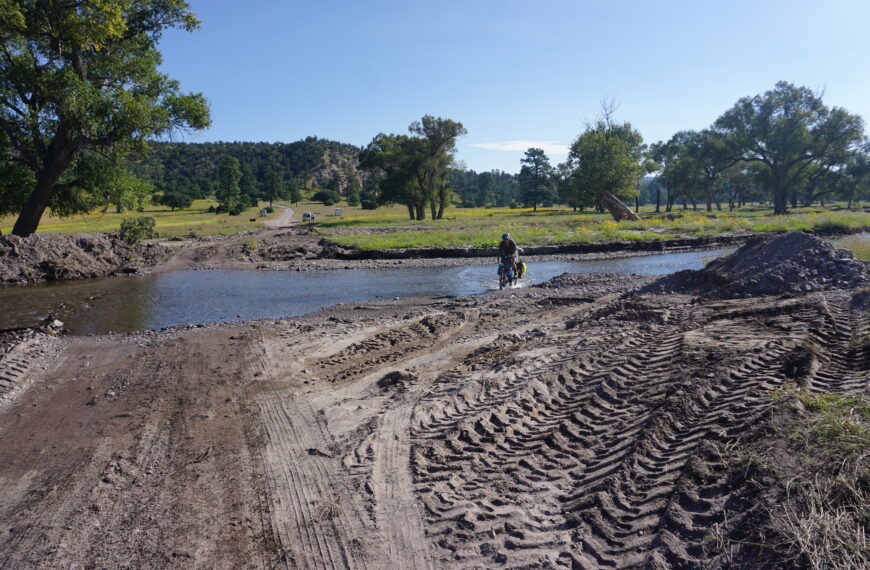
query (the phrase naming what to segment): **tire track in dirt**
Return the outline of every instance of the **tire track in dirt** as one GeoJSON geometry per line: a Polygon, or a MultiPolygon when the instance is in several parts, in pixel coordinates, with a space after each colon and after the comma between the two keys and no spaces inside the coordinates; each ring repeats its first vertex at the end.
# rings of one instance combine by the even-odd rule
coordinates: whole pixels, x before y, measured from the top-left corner
{"type": "MultiPolygon", "coordinates": [[[[831,364],[820,369],[815,382],[825,382],[824,390],[860,390],[867,383],[866,313],[848,312],[844,301],[827,301],[835,323],[820,317],[819,303],[810,299],[755,310],[765,336],[738,334],[729,342],[730,331],[716,326],[717,310],[671,308],[673,313],[691,317],[678,326],[632,326],[631,319],[656,312],[647,308],[616,307],[595,313],[627,324],[603,338],[588,321],[573,319],[576,332],[563,333],[532,348],[529,339],[509,347],[511,354],[537,354],[534,363],[516,366],[516,362],[493,364],[470,374],[463,368],[443,372],[415,410],[412,459],[417,494],[425,506],[425,521],[441,563],[460,567],[492,565],[602,567],[691,566],[703,557],[702,543],[710,538],[710,521],[719,521],[732,490],[725,487],[689,490],[693,462],[707,452],[706,444],[728,445],[736,441],[774,403],[769,394],[789,381],[782,364],[796,347],[809,342],[827,346],[831,364]],[[712,333],[716,342],[695,344],[712,333]]],[[[494,343],[492,354],[506,346],[494,343]]]]}
{"type": "MultiPolygon", "coordinates": [[[[274,525],[290,566],[318,568],[366,568],[370,559],[389,559],[399,567],[431,567],[426,562],[426,543],[419,522],[414,526],[415,506],[407,477],[407,445],[402,442],[404,409],[400,407],[385,412],[379,419],[380,429],[364,440],[365,458],[343,458],[332,453],[338,447],[321,412],[331,399],[312,408],[311,401],[292,389],[268,389],[258,396],[268,442],[263,458],[269,470],[270,492],[274,525]],[[377,508],[389,504],[388,516],[367,509],[363,496],[353,482],[367,480],[372,494],[378,495],[377,508]]],[[[335,346],[331,354],[318,353],[310,365],[324,382],[349,386],[371,376],[371,384],[389,368],[412,366],[422,352],[424,360],[432,361],[432,346],[449,341],[465,324],[465,313],[426,310],[412,319],[354,330],[355,342],[335,346]]],[[[302,366],[307,350],[300,353],[281,354],[283,362],[298,362],[296,371],[281,365],[268,355],[272,383],[292,380],[302,366]]],[[[284,340],[285,348],[292,350],[295,343],[284,340]]]]}
{"type": "Polygon", "coordinates": [[[27,338],[6,347],[0,354],[0,410],[20,393],[27,389],[30,383],[36,377],[35,370],[39,365],[58,349],[58,342],[41,334],[33,338],[27,338]]]}
{"type": "Polygon", "coordinates": [[[311,408],[293,394],[285,391],[273,391],[258,398],[268,441],[263,455],[269,472],[270,496],[273,521],[283,549],[287,555],[288,567],[323,568],[366,568],[366,562],[359,556],[352,540],[364,537],[367,533],[364,513],[353,492],[340,477],[340,462],[327,451],[330,447],[311,408]]]}
{"type": "Polygon", "coordinates": [[[429,379],[438,375],[439,371],[455,366],[456,360],[471,352],[493,337],[478,330],[479,316],[475,311],[465,314],[460,326],[451,330],[449,336],[440,342],[441,348],[432,353],[415,357],[402,363],[404,367],[420,370],[423,377],[400,396],[400,400],[382,415],[371,444],[371,487],[375,502],[375,511],[381,537],[388,545],[387,553],[391,567],[406,568],[435,568],[429,540],[425,532],[418,499],[415,495],[410,465],[412,416],[419,397],[429,384],[429,379]],[[469,328],[474,330],[474,334],[464,334],[469,328]]]}
{"type": "Polygon", "coordinates": [[[166,334],[147,339],[123,336],[116,339],[70,338],[53,368],[40,380],[40,389],[27,391],[18,414],[5,416],[0,435],[0,479],[28,481],[23,493],[4,493],[0,505],[0,567],[152,567],[173,564],[192,567],[194,560],[218,561],[229,566],[272,567],[276,549],[261,524],[269,521],[257,499],[260,485],[259,465],[252,461],[245,434],[248,415],[238,397],[246,380],[252,375],[245,339],[225,329],[201,334],[166,334]],[[217,348],[230,359],[218,365],[203,356],[204,347],[217,348]],[[35,448],[41,450],[23,461],[19,457],[35,448]]]}
{"type": "MultiPolygon", "coordinates": [[[[546,529],[562,525],[559,504],[542,505],[542,496],[553,496],[558,478],[552,474],[576,464],[577,459],[565,453],[565,435],[583,440],[586,434],[576,433],[569,426],[580,417],[598,417],[599,409],[611,408],[615,392],[604,366],[619,351],[641,344],[642,339],[628,338],[623,344],[588,361],[585,367],[567,368],[567,374],[559,373],[555,381],[563,383],[560,392],[554,396],[540,380],[546,373],[565,367],[573,347],[562,353],[543,358],[513,376],[525,380],[524,394],[516,389],[510,390],[513,401],[505,403],[505,394],[496,394],[494,407],[491,398],[484,398],[481,406],[468,406],[469,415],[452,417],[453,430],[446,443],[446,451],[436,446],[418,451],[420,493],[426,495],[435,494],[447,508],[428,501],[431,523],[441,534],[450,535],[457,519],[464,530],[452,540],[448,537],[441,540],[440,546],[453,551],[451,557],[456,557],[463,550],[470,551],[468,543],[483,542],[483,551],[491,555],[490,560],[460,557],[462,564],[482,564],[502,561],[509,550],[521,550],[529,557],[544,556],[555,547],[568,541],[566,535],[556,537],[546,529]],[[509,481],[493,482],[504,487],[496,501],[486,500],[487,474],[498,479],[503,472],[510,475],[509,481]],[[481,490],[475,497],[479,505],[470,512],[463,512],[456,498],[466,493],[469,487],[481,490]],[[450,464],[449,471],[463,478],[463,485],[457,485],[441,477],[442,463],[450,464]],[[584,371],[590,383],[568,381],[568,376],[580,377],[584,371]],[[531,506],[523,509],[503,509],[506,503],[531,506]],[[456,467],[466,456],[476,465],[456,467]],[[534,466],[529,458],[541,459],[534,466]],[[584,410],[583,401],[591,403],[584,410]]],[[[436,434],[426,434],[424,425],[417,436],[440,440],[446,427],[435,422],[436,434]]]]}
{"type": "Polygon", "coordinates": [[[849,298],[843,295],[828,295],[819,297],[831,322],[829,326],[815,328],[810,335],[806,345],[811,348],[816,362],[810,364],[810,375],[801,383],[807,390],[814,393],[835,392],[843,393],[868,391],[870,380],[866,372],[870,367],[870,315],[867,311],[851,308],[849,298]]]}

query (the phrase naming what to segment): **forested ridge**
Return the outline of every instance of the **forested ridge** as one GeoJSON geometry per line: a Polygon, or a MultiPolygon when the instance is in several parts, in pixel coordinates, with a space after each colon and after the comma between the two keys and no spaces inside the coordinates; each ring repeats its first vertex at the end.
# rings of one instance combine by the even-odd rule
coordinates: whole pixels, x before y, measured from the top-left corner
{"type": "Polygon", "coordinates": [[[149,180],[160,195],[159,199],[170,205],[177,199],[179,207],[187,199],[205,198],[215,193],[220,184],[218,167],[222,158],[229,156],[238,160],[241,176],[239,183],[242,194],[263,200],[269,200],[268,187],[269,179],[277,165],[282,183],[274,199],[288,198],[289,191],[330,187],[343,196],[361,189],[363,178],[357,167],[359,148],[350,144],[312,137],[290,143],[243,142],[208,142],[204,143],[150,142],[151,152],[144,157],[130,159],[136,174],[149,180]]]}

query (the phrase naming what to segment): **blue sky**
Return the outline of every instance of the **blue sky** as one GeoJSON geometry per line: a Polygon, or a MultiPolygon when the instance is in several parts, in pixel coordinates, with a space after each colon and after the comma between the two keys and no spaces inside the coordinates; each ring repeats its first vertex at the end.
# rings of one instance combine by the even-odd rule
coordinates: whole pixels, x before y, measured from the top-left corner
{"type": "Polygon", "coordinates": [[[182,137],[188,141],[260,141],[291,142],[310,135],[364,145],[380,132],[400,133],[425,113],[461,121],[469,132],[458,143],[457,159],[476,170],[518,171],[522,151],[530,146],[544,147],[554,164],[565,159],[564,150],[597,114],[604,97],[618,101],[617,120],[631,121],[649,143],[668,138],[677,130],[706,128],[741,96],[760,94],[781,80],[826,91],[825,102],[870,118],[870,1],[858,0],[603,1],[593,2],[559,0],[323,1],[311,2],[188,0],[203,26],[193,33],[169,31],[161,42],[165,72],[181,82],[184,91],[202,91],[211,102],[213,125],[208,131],[182,137]]]}

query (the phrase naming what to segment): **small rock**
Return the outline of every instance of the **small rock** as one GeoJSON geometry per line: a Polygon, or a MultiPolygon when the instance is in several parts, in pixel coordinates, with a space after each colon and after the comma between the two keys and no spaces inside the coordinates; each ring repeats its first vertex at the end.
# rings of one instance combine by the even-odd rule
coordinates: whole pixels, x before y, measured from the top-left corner
{"type": "Polygon", "coordinates": [[[404,370],[402,371],[394,371],[387,374],[377,381],[377,386],[383,389],[413,381],[417,379],[417,374],[404,370]]]}

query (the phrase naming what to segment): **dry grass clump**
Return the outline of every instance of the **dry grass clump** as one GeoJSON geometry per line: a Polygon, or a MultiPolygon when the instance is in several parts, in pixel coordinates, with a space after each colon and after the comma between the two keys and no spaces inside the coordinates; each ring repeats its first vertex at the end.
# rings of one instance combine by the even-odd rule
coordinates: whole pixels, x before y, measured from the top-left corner
{"type": "Polygon", "coordinates": [[[790,450],[798,460],[798,470],[791,474],[780,473],[786,492],[786,500],[772,512],[771,524],[794,561],[802,567],[820,568],[870,568],[870,541],[867,536],[870,525],[870,398],[863,396],[847,396],[835,394],[816,396],[800,393],[799,398],[805,405],[808,413],[798,421],[789,437],[790,450]]]}
{"type": "Polygon", "coordinates": [[[837,241],[837,247],[848,249],[852,251],[858,259],[870,261],[870,240],[866,236],[858,235],[854,235],[837,241]]]}

